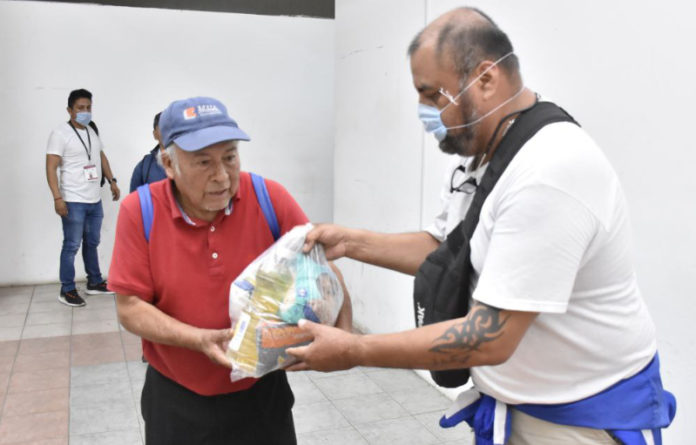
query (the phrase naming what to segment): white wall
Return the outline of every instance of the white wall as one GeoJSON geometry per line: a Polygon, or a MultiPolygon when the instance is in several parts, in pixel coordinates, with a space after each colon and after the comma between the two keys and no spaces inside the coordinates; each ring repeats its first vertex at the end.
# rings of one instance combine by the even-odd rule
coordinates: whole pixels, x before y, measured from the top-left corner
{"type": "MultiPolygon", "coordinates": [[[[527,85],[565,107],[590,133],[604,149],[619,174],[630,205],[634,229],[636,266],[643,293],[656,322],[665,386],[677,395],[679,406],[676,421],[665,434],[665,444],[687,444],[696,433],[696,424],[689,420],[695,415],[696,395],[691,375],[696,367],[696,344],[690,331],[696,311],[696,230],[696,208],[694,197],[696,178],[692,171],[696,158],[692,126],[696,71],[692,45],[696,38],[692,21],[696,8],[692,3],[669,0],[658,5],[645,1],[583,2],[475,0],[468,3],[485,11],[508,33],[519,56],[527,85]]],[[[446,161],[431,136],[424,137],[416,115],[417,96],[413,90],[405,52],[412,37],[430,20],[463,3],[452,0],[338,0],[336,6],[336,86],[335,221],[341,224],[388,232],[420,229],[429,223],[437,208],[439,187],[446,161]]],[[[374,333],[412,328],[411,278],[345,260],[340,262],[353,296],[356,322],[374,333]]]]}
{"type": "MultiPolygon", "coordinates": [[[[418,230],[420,225],[421,163],[421,130],[414,118],[415,102],[409,90],[410,80],[407,74],[406,44],[414,32],[423,25],[421,2],[349,0],[336,2],[336,111],[335,192],[334,221],[345,225],[389,232],[418,230]],[[387,17],[386,11],[394,12],[395,16],[387,17]]],[[[367,265],[341,261],[351,293],[355,295],[354,304],[355,321],[373,332],[385,332],[408,328],[413,325],[410,298],[411,278],[367,265]]]]}
{"type": "MultiPolygon", "coordinates": [[[[42,2],[0,1],[0,120],[3,130],[0,145],[3,161],[1,172],[0,285],[57,281],[62,232],[45,179],[45,148],[50,130],[69,118],[65,110],[69,90],[87,87],[93,94],[93,115],[100,128],[110,162],[123,192],[127,192],[133,167],[154,144],[151,134],[153,116],[174,100],[197,95],[209,95],[220,99],[253,141],[241,145],[242,168],[277,180],[286,186],[313,220],[330,220],[332,216],[334,33],[334,20],[50,3],[42,2]]],[[[103,273],[108,272],[118,206],[110,200],[107,186],[102,189],[105,216],[99,256],[103,273]]],[[[78,276],[85,276],[78,256],[78,276]]]]}

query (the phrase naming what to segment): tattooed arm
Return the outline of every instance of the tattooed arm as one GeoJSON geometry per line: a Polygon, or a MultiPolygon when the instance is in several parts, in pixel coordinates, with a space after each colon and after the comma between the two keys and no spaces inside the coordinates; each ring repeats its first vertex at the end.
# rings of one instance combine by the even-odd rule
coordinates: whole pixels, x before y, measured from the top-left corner
{"type": "Polygon", "coordinates": [[[302,328],[313,334],[315,339],[309,346],[287,350],[300,359],[300,363],[289,370],[313,369],[327,371],[350,368],[356,366],[366,366],[442,370],[501,364],[511,356],[537,313],[501,310],[476,301],[466,317],[393,334],[363,335],[348,334],[329,327],[308,322],[302,328]]]}
{"type": "Polygon", "coordinates": [[[438,356],[435,361],[441,367],[429,369],[444,369],[485,365],[493,365],[503,363],[512,355],[528,327],[537,315],[536,313],[508,311],[489,306],[479,302],[475,302],[466,318],[456,320],[446,329],[443,334],[434,340],[429,352],[434,353],[438,356]]]}

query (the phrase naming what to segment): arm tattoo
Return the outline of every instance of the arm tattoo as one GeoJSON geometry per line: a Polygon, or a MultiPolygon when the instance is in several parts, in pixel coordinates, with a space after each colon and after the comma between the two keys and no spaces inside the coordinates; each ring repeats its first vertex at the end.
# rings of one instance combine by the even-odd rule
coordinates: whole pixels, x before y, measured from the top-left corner
{"type": "Polygon", "coordinates": [[[465,320],[452,326],[441,336],[433,340],[435,345],[429,351],[444,354],[448,357],[443,357],[441,363],[454,362],[464,364],[468,361],[472,351],[478,350],[480,345],[498,339],[502,334],[502,330],[510,316],[501,319],[499,309],[477,302],[471,307],[470,312],[465,320]]]}

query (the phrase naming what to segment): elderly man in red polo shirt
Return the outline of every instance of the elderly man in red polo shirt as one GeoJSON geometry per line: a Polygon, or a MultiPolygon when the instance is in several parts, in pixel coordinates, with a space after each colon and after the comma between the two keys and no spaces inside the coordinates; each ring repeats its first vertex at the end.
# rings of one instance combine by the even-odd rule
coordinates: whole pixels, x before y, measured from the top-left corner
{"type": "MultiPolygon", "coordinates": [[[[147,239],[138,194],[132,193],[124,200],[119,214],[109,286],[116,293],[119,317],[124,327],[143,338],[144,355],[149,364],[141,400],[147,444],[176,445],[250,443],[295,444],[296,440],[291,410],[294,399],[284,371],[273,372],[261,378],[231,382],[229,375],[230,362],[225,355],[226,346],[232,335],[228,313],[228,290],[232,281],[254,259],[270,246],[274,240],[255,194],[249,173],[241,171],[237,142],[251,140],[229,115],[224,105],[213,98],[198,97],[173,102],[161,115],[160,126],[165,152],[162,159],[168,180],[149,185],[154,216],[147,239]]],[[[281,234],[309,221],[292,196],[278,183],[266,179],[267,190],[276,215],[281,234]]],[[[337,323],[340,328],[351,329],[350,299],[346,298],[337,323]]]]}

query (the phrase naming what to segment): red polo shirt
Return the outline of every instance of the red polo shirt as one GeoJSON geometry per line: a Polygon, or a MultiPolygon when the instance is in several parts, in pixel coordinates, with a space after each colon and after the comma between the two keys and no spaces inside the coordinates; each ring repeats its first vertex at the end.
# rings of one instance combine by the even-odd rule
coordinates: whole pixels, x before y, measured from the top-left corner
{"type": "MultiPolygon", "coordinates": [[[[138,194],[133,192],[123,200],[119,213],[113,254],[109,275],[109,288],[118,294],[138,296],[174,318],[190,325],[212,329],[229,328],[228,295],[231,282],[242,272],[245,267],[273,243],[273,238],[257,199],[248,173],[241,171],[239,189],[232,201],[230,211],[221,211],[211,223],[184,216],[174,197],[171,180],[150,184],[154,215],[149,244],[145,238],[138,194]]],[[[249,379],[231,383],[228,369],[211,362],[204,354],[183,348],[164,345],[143,340],[143,352],[150,365],[172,380],[201,395],[215,395],[239,391],[250,387],[255,380],[249,379]]],[[[297,224],[304,224],[309,220],[291,195],[278,183],[266,179],[267,188],[283,235],[297,224]]]]}

